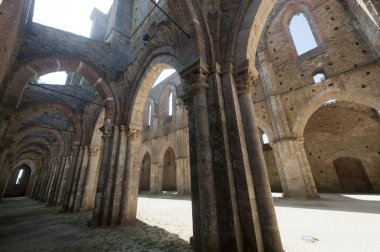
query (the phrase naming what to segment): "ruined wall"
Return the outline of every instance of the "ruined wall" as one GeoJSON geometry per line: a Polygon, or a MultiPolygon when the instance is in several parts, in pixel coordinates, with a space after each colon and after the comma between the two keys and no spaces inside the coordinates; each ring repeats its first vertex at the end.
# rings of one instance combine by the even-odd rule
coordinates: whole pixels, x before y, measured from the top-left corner
{"type": "MultiPolygon", "coordinates": [[[[190,192],[190,176],[189,143],[187,120],[187,113],[182,102],[178,97],[177,89],[181,82],[177,73],[174,73],[159,84],[153,87],[150,94],[144,109],[144,129],[142,135],[142,142],[141,149],[149,151],[152,157],[151,163],[153,166],[151,170],[151,181],[158,180],[160,188],[165,189],[165,168],[174,171],[173,165],[176,168],[177,192],[186,194],[190,192]],[[172,115],[168,117],[169,97],[172,92],[172,115]],[[151,125],[148,125],[149,107],[152,103],[152,116],[151,125]],[[169,164],[166,155],[167,151],[172,148],[171,157],[169,164]],[[158,168],[158,173],[154,171],[158,168]]],[[[171,179],[168,188],[175,189],[173,179],[171,179]]],[[[158,189],[151,185],[151,191],[158,189]]],[[[141,163],[145,153],[141,153],[141,163]]]]}
{"type": "MultiPolygon", "coordinates": [[[[273,119],[273,113],[270,108],[265,85],[270,85],[271,95],[280,99],[282,107],[272,108],[285,114],[290,133],[297,137],[305,137],[304,145],[318,190],[322,192],[335,192],[341,190],[332,162],[331,155],[341,150],[356,153],[363,158],[363,164],[366,169],[375,190],[378,190],[377,180],[379,169],[378,156],[379,146],[374,142],[380,135],[378,121],[371,119],[372,126],[363,123],[364,119],[374,117],[373,107],[378,109],[379,104],[377,96],[380,92],[378,81],[380,70],[374,46],[366,37],[360,27],[356,25],[356,20],[341,1],[336,0],[318,1],[279,1],[275,8],[262,37],[260,50],[265,52],[274,76],[270,84],[262,80],[256,81],[252,94],[258,121],[274,132],[277,126],[273,119]],[[318,47],[298,56],[288,26],[293,15],[301,12],[306,16],[316,39],[318,47]],[[324,118],[316,119],[313,113],[326,102],[331,99],[361,103],[367,105],[367,110],[354,112],[356,117],[362,117],[363,121],[349,120],[353,115],[334,104],[324,118]],[[318,128],[309,126],[318,123],[325,123],[323,127],[332,131],[336,130],[339,119],[350,123],[351,134],[335,132],[327,137],[318,128]],[[314,83],[313,76],[318,73],[323,73],[327,78],[320,83],[314,83]],[[308,121],[307,131],[302,130],[308,121]],[[328,122],[326,118],[332,118],[332,123],[328,122]],[[310,122],[310,115],[314,120],[310,122]],[[368,127],[373,127],[368,131],[368,127]]],[[[279,179],[277,174],[273,173],[276,163],[270,150],[264,150],[269,173],[272,187],[278,187],[279,179]]]]}
{"type": "Polygon", "coordinates": [[[343,192],[333,162],[338,158],[347,156],[357,158],[361,160],[367,174],[374,190],[380,192],[380,154],[378,153],[380,149],[380,119],[375,110],[368,107],[353,103],[343,102],[338,102],[331,104],[327,104],[316,111],[309,120],[305,130],[305,147],[316,184],[320,192],[343,192]]]}

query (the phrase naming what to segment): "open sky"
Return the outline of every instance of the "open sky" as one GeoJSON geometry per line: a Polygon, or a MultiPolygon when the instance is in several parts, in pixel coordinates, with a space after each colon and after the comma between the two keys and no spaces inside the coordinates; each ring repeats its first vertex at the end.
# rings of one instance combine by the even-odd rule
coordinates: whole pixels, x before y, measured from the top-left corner
{"type": "MultiPolygon", "coordinates": [[[[92,22],[90,18],[91,13],[95,7],[102,11],[102,12],[107,14],[114,0],[64,0],[66,1],[58,0],[36,0],[33,19],[34,22],[66,31],[87,37],[90,37],[92,22]]],[[[45,75],[40,77],[40,81],[49,84],[64,84],[67,76],[65,72],[58,72],[45,75]]],[[[163,71],[154,84],[154,86],[172,74],[176,70],[168,69],[163,71]]]]}
{"type": "MultiPolygon", "coordinates": [[[[92,22],[90,18],[91,13],[95,7],[107,14],[114,0],[41,0],[36,0],[35,5],[33,21],[42,24],[87,37],[89,37],[91,30],[92,22]]],[[[293,18],[290,24],[291,33],[299,55],[304,53],[318,46],[316,42],[304,15],[300,14],[293,18]]],[[[46,75],[40,78],[42,82],[54,84],[64,84],[66,77],[65,71],[59,73],[46,75]]],[[[155,85],[173,73],[173,69],[169,70],[164,70],[157,80],[154,84],[155,85]]]]}
{"type": "Polygon", "coordinates": [[[112,0],[40,0],[36,0],[33,19],[34,22],[46,25],[63,30],[78,34],[84,36],[89,37],[92,23],[90,17],[92,11],[95,7],[107,14],[113,2],[112,0]]]}

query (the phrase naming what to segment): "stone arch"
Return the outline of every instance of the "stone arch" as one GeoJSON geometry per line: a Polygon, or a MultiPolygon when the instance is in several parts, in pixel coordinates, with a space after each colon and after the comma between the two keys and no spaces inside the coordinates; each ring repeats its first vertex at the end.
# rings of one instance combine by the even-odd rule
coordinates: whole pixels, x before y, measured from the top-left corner
{"type": "Polygon", "coordinates": [[[140,167],[139,186],[139,190],[142,191],[150,191],[151,170],[152,158],[150,152],[147,150],[144,155],[141,161],[140,167]]]}
{"type": "Polygon", "coordinates": [[[270,144],[274,139],[274,135],[271,124],[269,125],[258,117],[254,119],[257,127],[261,129],[263,132],[267,134],[270,144]]]}
{"type": "Polygon", "coordinates": [[[242,18],[238,22],[238,32],[234,36],[232,43],[232,54],[234,58],[234,63],[235,69],[239,69],[247,67],[255,68],[256,54],[262,31],[263,31],[266,24],[266,21],[270,14],[274,6],[277,1],[251,1],[245,0],[241,5],[240,10],[242,18]],[[258,12],[261,15],[257,15],[258,12]]]}
{"type": "Polygon", "coordinates": [[[313,97],[308,100],[302,110],[298,114],[296,118],[294,123],[293,130],[294,135],[298,137],[302,137],[305,128],[308,121],[311,116],[315,111],[329,100],[334,99],[345,101],[353,102],[367,106],[375,109],[379,111],[380,109],[380,101],[378,97],[370,95],[358,93],[349,92],[338,89],[327,90],[323,91],[316,96],[313,97]]]}
{"type": "Polygon", "coordinates": [[[154,54],[148,57],[148,62],[145,67],[138,75],[138,80],[134,89],[135,90],[133,98],[131,101],[127,121],[132,125],[142,128],[143,126],[143,114],[144,105],[146,101],[149,96],[154,80],[156,80],[160,73],[160,69],[173,68],[179,73],[182,70],[183,66],[181,62],[175,56],[168,54],[154,54]]]}
{"type": "MultiPolygon", "coordinates": [[[[57,139],[58,143],[56,144],[60,146],[57,156],[62,156],[65,148],[65,143],[61,134],[56,130],[51,128],[52,129],[45,128],[43,129],[38,127],[32,126],[22,131],[17,133],[17,135],[15,139],[16,144],[17,143],[21,141],[26,137],[27,137],[33,133],[44,131],[47,131],[53,135],[54,135],[55,139],[57,139]]],[[[53,144],[51,143],[49,142],[49,144],[53,144]]]]}
{"type": "Polygon", "coordinates": [[[22,165],[13,168],[9,178],[8,179],[6,188],[4,193],[4,197],[16,197],[25,196],[30,179],[32,170],[28,165],[20,164],[22,165]],[[22,176],[19,180],[18,178],[19,174],[22,169],[22,176]]]}
{"type": "Polygon", "coordinates": [[[162,171],[162,190],[165,191],[177,191],[177,178],[176,155],[174,149],[170,146],[165,150],[162,161],[163,166],[162,171]]]}
{"type": "Polygon", "coordinates": [[[333,164],[341,186],[342,190],[346,192],[359,192],[363,193],[363,192],[367,193],[373,191],[373,188],[361,158],[358,158],[350,156],[342,156],[333,160],[333,164]]]}
{"type": "Polygon", "coordinates": [[[76,141],[79,142],[81,141],[82,131],[82,127],[80,121],[75,112],[72,111],[66,107],[62,105],[53,103],[39,103],[41,104],[36,104],[21,111],[16,114],[15,119],[13,123],[10,128],[11,132],[15,135],[21,123],[29,117],[33,115],[35,115],[42,112],[55,111],[62,113],[63,116],[70,119],[76,135],[76,141]]]}
{"type": "Polygon", "coordinates": [[[67,71],[77,73],[81,75],[89,81],[101,96],[103,98],[106,105],[106,118],[112,121],[115,119],[116,107],[114,96],[111,89],[107,84],[102,75],[100,74],[86,62],[77,58],[63,57],[55,56],[57,57],[52,57],[34,60],[23,64],[15,73],[13,78],[10,82],[3,96],[3,102],[8,106],[17,108],[20,100],[21,100],[23,92],[28,82],[36,79],[40,76],[53,72],[62,71],[67,71]],[[19,101],[16,104],[15,101],[19,101]]]}

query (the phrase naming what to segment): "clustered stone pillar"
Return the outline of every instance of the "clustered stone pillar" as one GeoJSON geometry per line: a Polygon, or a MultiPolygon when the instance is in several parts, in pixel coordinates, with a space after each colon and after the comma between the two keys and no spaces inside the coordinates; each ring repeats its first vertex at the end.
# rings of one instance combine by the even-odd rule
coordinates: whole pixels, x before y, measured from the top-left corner
{"type": "Polygon", "coordinates": [[[100,155],[101,155],[99,146],[90,146],[89,149],[89,156],[87,172],[82,200],[81,207],[83,209],[87,209],[92,208],[94,207],[94,203],[97,183],[98,181],[98,177],[100,165],[100,155]]]}
{"type": "Polygon", "coordinates": [[[108,175],[109,171],[108,172],[110,162],[110,158],[112,150],[113,124],[109,123],[105,123],[105,125],[99,129],[102,131],[103,147],[102,156],[99,174],[97,187],[95,197],[95,201],[93,214],[92,219],[90,225],[93,226],[98,226],[107,225],[104,222],[105,218],[104,213],[105,196],[108,175]]]}
{"type": "Polygon", "coordinates": [[[269,110],[274,132],[273,148],[279,172],[284,194],[284,197],[307,198],[319,198],[311,172],[311,171],[304,149],[303,142],[299,136],[295,136],[289,126],[288,122],[280,95],[276,95],[276,77],[266,51],[259,53],[260,71],[264,85],[264,90],[267,100],[269,110]]]}
{"type": "Polygon", "coordinates": [[[137,205],[137,201],[139,178],[139,165],[135,165],[134,159],[135,153],[136,145],[140,139],[141,129],[131,126],[128,130],[127,137],[127,142],[125,168],[125,172],[123,186],[122,198],[122,202],[120,216],[120,223],[123,225],[130,223],[136,222],[137,205]]]}
{"type": "Polygon", "coordinates": [[[192,185],[192,199],[198,201],[193,203],[193,228],[196,244],[194,244],[196,250],[202,249],[204,251],[220,251],[219,234],[216,201],[215,197],[211,147],[210,142],[210,132],[208,118],[208,107],[207,94],[208,90],[207,77],[207,72],[203,69],[195,69],[188,73],[183,73],[183,78],[185,81],[188,92],[189,122],[190,120],[189,130],[191,146],[190,147],[193,184],[192,185]]]}
{"type": "Polygon", "coordinates": [[[269,180],[264,158],[260,139],[258,129],[255,123],[255,115],[251,93],[250,91],[253,83],[253,78],[257,79],[257,75],[247,69],[246,69],[236,75],[235,79],[238,92],[239,101],[244,128],[245,136],[249,159],[250,166],[252,171],[252,176],[255,196],[260,223],[264,249],[266,251],[281,251],[283,250],[274,207],[269,180]]]}

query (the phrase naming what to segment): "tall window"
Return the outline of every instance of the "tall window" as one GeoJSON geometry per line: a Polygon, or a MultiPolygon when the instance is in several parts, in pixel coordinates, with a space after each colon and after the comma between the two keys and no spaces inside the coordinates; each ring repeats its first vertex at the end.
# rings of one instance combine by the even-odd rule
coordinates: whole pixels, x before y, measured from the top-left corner
{"type": "Polygon", "coordinates": [[[318,47],[317,43],[307,19],[303,13],[299,13],[295,15],[294,15],[291,20],[289,26],[290,32],[297,51],[297,55],[301,55],[317,47],[318,47]]]}
{"type": "Polygon", "coordinates": [[[148,126],[152,125],[151,124],[152,116],[152,105],[150,105],[148,111],[148,126]]]}
{"type": "Polygon", "coordinates": [[[169,96],[169,100],[168,111],[168,116],[172,116],[173,112],[172,104],[173,102],[172,91],[169,96]]]}
{"type": "Polygon", "coordinates": [[[21,181],[20,180],[22,177],[23,173],[23,169],[22,168],[19,172],[16,182],[16,184],[20,184],[21,181]]]}

